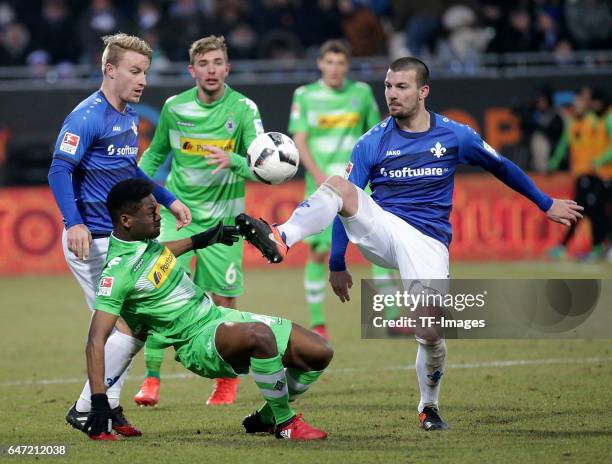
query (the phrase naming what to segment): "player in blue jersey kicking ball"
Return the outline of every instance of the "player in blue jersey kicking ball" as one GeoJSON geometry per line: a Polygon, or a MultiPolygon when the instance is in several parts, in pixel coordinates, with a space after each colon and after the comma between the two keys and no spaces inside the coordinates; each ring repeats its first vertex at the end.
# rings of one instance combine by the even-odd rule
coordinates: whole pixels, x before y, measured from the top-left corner
{"type": "MultiPolygon", "coordinates": [[[[311,197],[300,205],[286,223],[276,227],[242,214],[236,220],[246,238],[272,262],[281,262],[290,247],[306,237],[321,232],[333,221],[332,247],[329,265],[331,286],[342,302],[348,301],[352,280],[344,259],[346,248],[349,240],[356,244],[364,256],[374,263],[399,270],[402,279],[449,279],[449,247],[452,233],[449,218],[451,210],[454,175],[457,164],[480,165],[507,185],[531,200],[553,221],[569,226],[581,218],[582,207],[571,200],[552,199],[540,190],[520,168],[499,154],[469,127],[426,109],[425,102],[430,90],[428,68],[421,60],[408,57],[398,59],[391,64],[385,78],[385,96],[390,116],[369,130],[355,145],[347,168],[348,180],[335,176],[328,178],[311,197]],[[371,198],[362,189],[369,183],[373,192],[371,198]]],[[[448,427],[439,414],[438,403],[441,378],[444,372],[446,353],[445,340],[434,334],[420,336],[417,331],[416,369],[420,391],[419,420],[424,430],[440,430],[448,427]]]]}
{"type": "MultiPolygon", "coordinates": [[[[103,37],[105,47],[102,57],[103,80],[100,89],[81,102],[66,118],[57,140],[49,173],[49,183],[64,220],[65,228],[62,239],[64,254],[68,265],[84,292],[88,307],[92,311],[98,281],[105,262],[112,225],[106,206],[107,195],[112,187],[121,180],[136,177],[149,178],[137,167],[138,137],[138,116],[129,104],[139,102],[146,83],[146,75],[151,63],[152,49],[143,39],[123,34],[103,37]]],[[[106,379],[109,401],[113,414],[113,427],[118,433],[128,436],[137,436],[141,433],[127,421],[119,404],[120,389],[127,374],[127,367],[142,345],[141,341],[115,330],[106,343],[106,379]]],[[[158,201],[170,210],[177,220],[177,229],[190,224],[191,216],[188,208],[162,187],[156,187],[153,193],[158,201]]],[[[65,421],[81,431],[91,407],[89,383],[86,383],[78,400],[68,413],[65,421]]],[[[118,326],[125,323],[119,318],[118,326]]]]}

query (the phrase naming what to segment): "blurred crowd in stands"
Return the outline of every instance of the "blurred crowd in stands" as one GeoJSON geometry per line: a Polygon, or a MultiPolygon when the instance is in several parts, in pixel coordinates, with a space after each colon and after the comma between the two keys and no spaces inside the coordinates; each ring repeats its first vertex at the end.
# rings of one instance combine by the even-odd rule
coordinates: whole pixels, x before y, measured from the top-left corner
{"type": "MultiPolygon", "coordinates": [[[[612,260],[612,108],[609,97],[600,89],[584,86],[577,92],[566,91],[554,92],[547,88],[542,88],[531,104],[516,110],[522,124],[523,148],[529,156],[532,172],[549,173],[568,170],[574,179],[575,200],[585,208],[583,215],[589,219],[592,238],[592,250],[581,258],[587,261],[597,261],[608,255],[608,260],[612,260]]],[[[566,258],[568,245],[574,235],[576,227],[574,226],[568,230],[560,244],[549,251],[549,256],[558,259],[566,258]]]]}
{"type": "Polygon", "coordinates": [[[187,61],[187,48],[192,41],[209,34],[224,35],[229,43],[231,59],[264,59],[309,57],[316,53],[317,46],[327,39],[343,37],[350,43],[355,56],[398,56],[410,54],[427,59],[456,60],[462,63],[476,63],[483,53],[531,52],[542,51],[554,53],[560,63],[575,50],[612,49],[612,6],[609,0],[525,0],[521,1],[475,0],[154,0],[0,0],[0,66],[72,65],[98,63],[101,36],[119,31],[140,35],[154,46],[158,67],[168,62],[187,61]]]}

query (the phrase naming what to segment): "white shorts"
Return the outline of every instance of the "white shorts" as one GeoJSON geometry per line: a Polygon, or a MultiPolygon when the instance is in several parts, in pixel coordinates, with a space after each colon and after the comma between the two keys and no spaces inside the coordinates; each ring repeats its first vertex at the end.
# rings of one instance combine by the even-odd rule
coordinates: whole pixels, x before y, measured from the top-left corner
{"type": "Polygon", "coordinates": [[[68,249],[67,242],[67,233],[65,228],[62,235],[62,243],[64,255],[67,263],[71,271],[84,292],[88,308],[93,311],[94,307],[96,291],[99,279],[103,269],[108,249],[109,241],[108,237],[93,239],[90,248],[89,258],[85,261],[80,259],[68,249]]]}
{"type": "Polygon", "coordinates": [[[424,234],[397,216],[383,209],[367,194],[361,188],[355,187],[358,193],[358,211],[356,215],[348,217],[339,216],[344,226],[350,241],[357,245],[364,257],[374,263],[387,268],[398,269],[402,280],[425,279],[449,279],[449,255],[448,248],[441,242],[424,234]]]}

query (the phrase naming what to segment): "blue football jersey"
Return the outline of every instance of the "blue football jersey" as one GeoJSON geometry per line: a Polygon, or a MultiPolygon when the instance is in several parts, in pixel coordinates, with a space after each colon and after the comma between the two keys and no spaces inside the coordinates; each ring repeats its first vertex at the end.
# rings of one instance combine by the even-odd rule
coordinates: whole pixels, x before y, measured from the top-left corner
{"type": "Polygon", "coordinates": [[[103,93],[99,90],[81,102],[66,118],[55,145],[53,160],[63,160],[75,166],[72,172],[72,183],[77,209],[84,223],[92,233],[109,234],[112,230],[112,223],[106,207],[106,199],[111,188],[118,182],[136,176],[138,145],[138,114],[128,105],[124,112],[119,112],[108,102],[103,93]]]}
{"type": "Polygon", "coordinates": [[[389,117],[369,130],[355,145],[347,171],[349,181],[363,189],[369,182],[373,200],[384,209],[399,217],[423,233],[449,246],[452,238],[452,229],[449,220],[452,207],[452,198],[456,166],[461,163],[481,166],[490,171],[498,168],[503,162],[502,157],[471,128],[438,114],[430,112],[430,129],[420,133],[407,132],[398,128],[393,118],[389,117]]]}

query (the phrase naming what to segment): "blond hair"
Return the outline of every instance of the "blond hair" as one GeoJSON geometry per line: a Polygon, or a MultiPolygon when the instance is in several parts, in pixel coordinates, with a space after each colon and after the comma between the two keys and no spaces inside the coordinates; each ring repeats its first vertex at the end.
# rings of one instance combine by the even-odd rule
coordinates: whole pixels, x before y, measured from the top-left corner
{"type": "Polygon", "coordinates": [[[224,54],[226,61],[228,60],[227,48],[224,36],[220,36],[210,35],[193,42],[189,50],[190,65],[193,65],[195,60],[195,56],[200,54],[204,54],[210,51],[217,50],[221,50],[224,54]]]}
{"type": "Polygon", "coordinates": [[[132,36],[124,33],[118,33],[113,35],[109,35],[102,37],[105,47],[102,55],[101,66],[104,75],[106,66],[109,63],[116,66],[125,52],[129,50],[134,51],[147,57],[151,62],[152,56],[152,50],[149,44],[144,40],[136,36],[132,36]]]}

